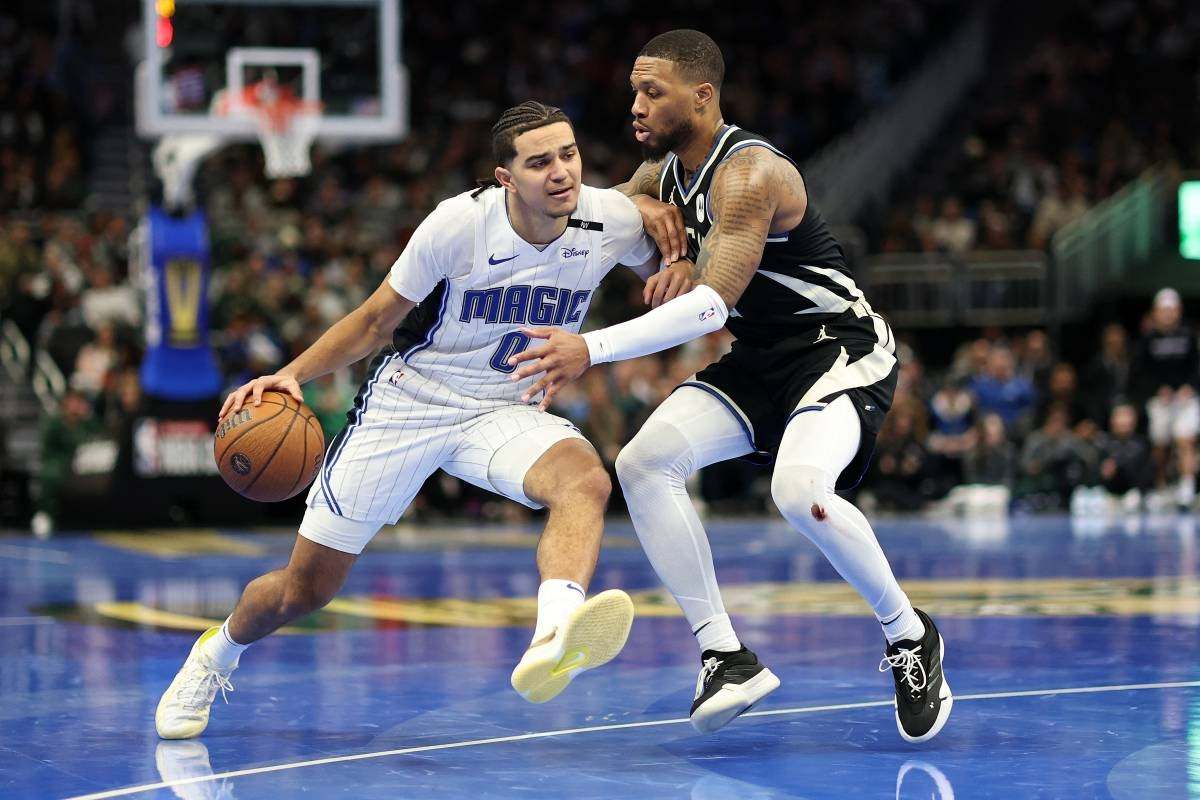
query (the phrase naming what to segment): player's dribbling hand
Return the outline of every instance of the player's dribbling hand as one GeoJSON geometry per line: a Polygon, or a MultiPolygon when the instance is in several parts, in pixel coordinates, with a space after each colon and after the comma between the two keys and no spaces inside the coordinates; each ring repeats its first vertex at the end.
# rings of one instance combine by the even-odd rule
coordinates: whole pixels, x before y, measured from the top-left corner
{"type": "Polygon", "coordinates": [[[687,238],[681,210],[677,205],[662,202],[647,195],[635,195],[632,199],[642,216],[644,229],[655,242],[664,259],[670,264],[687,255],[687,238]]]}
{"type": "Polygon", "coordinates": [[[543,372],[541,377],[523,393],[522,400],[527,403],[540,392],[545,392],[538,408],[545,411],[560,388],[582,375],[590,365],[590,357],[586,342],[580,335],[554,327],[532,327],[519,329],[530,338],[546,340],[546,344],[526,349],[510,358],[508,364],[515,366],[528,361],[512,373],[510,380],[517,381],[543,372]]]}
{"type": "Polygon", "coordinates": [[[646,304],[653,308],[690,291],[694,285],[692,281],[692,262],[685,259],[681,259],[672,264],[667,268],[651,276],[646,282],[643,294],[643,299],[646,304]]]}
{"type": "Polygon", "coordinates": [[[264,391],[273,390],[287,393],[298,402],[304,402],[298,381],[293,376],[286,374],[274,374],[260,377],[248,382],[229,394],[220,410],[218,421],[223,420],[228,414],[235,413],[241,409],[248,397],[254,406],[260,405],[264,391]]]}

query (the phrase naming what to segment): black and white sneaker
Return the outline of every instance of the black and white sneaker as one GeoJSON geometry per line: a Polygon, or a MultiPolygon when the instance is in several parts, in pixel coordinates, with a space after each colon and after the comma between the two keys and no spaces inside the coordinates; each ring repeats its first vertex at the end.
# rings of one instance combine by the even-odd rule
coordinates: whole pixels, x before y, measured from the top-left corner
{"type": "Polygon", "coordinates": [[[735,652],[707,650],[701,654],[702,666],[697,679],[695,696],[690,715],[691,723],[696,730],[703,733],[714,732],[751,708],[764,697],[780,685],[779,679],[768,669],[759,662],[755,654],[744,646],[735,652]]]}
{"type": "Polygon", "coordinates": [[[916,743],[930,740],[940,732],[951,712],[953,698],[943,671],[944,642],[931,618],[919,609],[914,609],[924,625],[925,633],[920,641],[902,640],[889,645],[879,667],[881,673],[891,669],[895,683],[896,697],[895,703],[897,727],[902,737],[907,741],[916,743]]]}

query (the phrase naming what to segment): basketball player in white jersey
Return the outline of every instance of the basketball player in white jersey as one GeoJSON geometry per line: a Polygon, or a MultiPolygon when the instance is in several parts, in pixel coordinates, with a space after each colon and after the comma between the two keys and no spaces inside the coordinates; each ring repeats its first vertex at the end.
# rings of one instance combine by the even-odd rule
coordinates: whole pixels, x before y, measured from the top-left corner
{"type": "Polygon", "coordinates": [[[301,400],[300,384],[355,362],[383,346],[348,415],[348,424],[332,443],[309,497],[289,565],[251,581],[229,619],[201,636],[157,707],[156,728],[162,738],[191,738],[205,730],[216,691],[232,689],[228,679],[245,647],[295,618],[323,607],[340,589],[359,554],[378,530],[401,516],[425,480],[438,468],[524,505],[550,510],[536,556],[541,578],[537,621],[531,644],[510,677],[513,687],[530,702],[545,702],[560,693],[576,673],[606,663],[622,649],[632,621],[633,605],[625,593],[613,589],[586,600],[585,591],[597,561],[610,482],[598,456],[573,424],[520,399],[533,381],[512,382],[508,359],[530,344],[523,325],[555,325],[578,331],[598,282],[615,264],[631,264],[646,281],[646,297],[666,301],[691,287],[686,265],[659,271],[660,258],[634,204],[619,192],[581,185],[581,159],[570,120],[556,108],[528,101],[503,113],[491,132],[498,184],[443,201],[422,223],[376,292],[277,374],[251,380],[228,397],[221,410],[222,419],[248,402],[258,404],[264,389],[284,391],[301,400]]]}
{"type": "Polygon", "coordinates": [[[512,357],[520,380],[545,371],[545,377],[529,388],[547,402],[557,387],[593,364],[655,353],[725,326],[736,338],[730,353],[683,383],[653,414],[617,458],[617,471],[635,528],[651,563],[683,609],[699,645],[702,663],[690,716],[697,730],[716,731],[779,686],[779,680],[741,643],[723,606],[707,536],[685,489],[685,479],[699,468],[734,457],[773,463],[772,498],[787,521],[813,541],[873,610],[887,639],[880,669],[893,673],[897,730],[906,741],[923,742],[936,736],[951,714],[952,694],[941,669],[944,645],[933,619],[913,606],[897,582],[866,517],[835,490],[853,487],[863,476],[896,386],[898,368],[891,328],[868,304],[835,237],[810,199],[797,164],[764,138],[724,122],[719,105],[724,61],[715,41],[697,30],[675,30],[653,38],[643,49],[631,70],[633,129],[650,159],[623,188],[651,205],[666,203],[679,209],[687,236],[688,257],[695,261],[695,289],[636,319],[582,336],[548,327],[526,331],[549,342],[512,357]]]}

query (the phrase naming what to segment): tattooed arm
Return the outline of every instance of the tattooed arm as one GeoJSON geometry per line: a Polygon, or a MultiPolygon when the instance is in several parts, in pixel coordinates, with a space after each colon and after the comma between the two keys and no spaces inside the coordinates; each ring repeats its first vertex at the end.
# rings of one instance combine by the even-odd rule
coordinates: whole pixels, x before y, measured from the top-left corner
{"type": "Polygon", "coordinates": [[[657,198],[658,187],[663,161],[644,161],[637,169],[632,177],[626,182],[612,187],[629,197],[641,194],[657,198]]]}
{"type": "Polygon", "coordinates": [[[778,218],[789,230],[803,218],[806,198],[799,174],[790,163],[765,148],[752,146],[737,152],[721,163],[714,176],[709,198],[709,212],[714,222],[703,242],[693,271],[693,282],[709,286],[716,291],[728,308],[732,308],[740,298],[760,264],[767,237],[778,218]]]}
{"type": "Polygon", "coordinates": [[[658,201],[658,191],[663,161],[645,161],[639,167],[629,181],[612,187],[632,199],[642,217],[644,230],[656,243],[666,263],[671,264],[687,255],[687,240],[681,210],[675,205],[658,201]]]}

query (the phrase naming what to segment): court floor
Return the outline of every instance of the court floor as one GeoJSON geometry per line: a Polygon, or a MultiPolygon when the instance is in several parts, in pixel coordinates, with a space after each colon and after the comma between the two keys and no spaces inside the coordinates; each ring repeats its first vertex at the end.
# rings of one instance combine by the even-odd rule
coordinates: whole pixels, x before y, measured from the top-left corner
{"type": "Polygon", "coordinates": [[[878,626],[814,548],[783,525],[769,520],[711,524],[719,575],[741,636],[782,679],[782,686],[755,711],[714,735],[698,735],[686,721],[699,661],[689,630],[647,564],[628,526],[612,525],[592,590],[619,586],[633,594],[640,613],[625,651],[612,665],[580,676],[558,699],[540,707],[525,703],[508,687],[508,675],[530,636],[537,580],[532,562],[536,531],[523,528],[400,528],[382,535],[364,555],[344,592],[330,607],[246,651],[226,706],[218,700],[206,735],[190,742],[160,742],[153,729],[154,706],[200,629],[226,615],[246,581],[283,560],[291,535],[217,530],[0,540],[0,797],[6,798],[452,798],[1200,798],[1200,588],[1194,519],[1167,516],[1122,522],[1041,517],[973,522],[900,519],[878,521],[879,536],[910,596],[938,620],[946,642],[946,671],[957,700],[944,733],[926,745],[905,744],[896,731],[890,706],[890,676],[876,671],[883,647],[878,626]]]}

